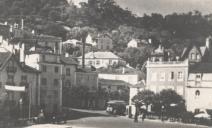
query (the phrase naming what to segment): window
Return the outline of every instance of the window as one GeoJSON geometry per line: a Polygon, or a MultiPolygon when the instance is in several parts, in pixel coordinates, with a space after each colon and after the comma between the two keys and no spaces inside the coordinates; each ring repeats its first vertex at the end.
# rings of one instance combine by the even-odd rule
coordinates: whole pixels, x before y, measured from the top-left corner
{"type": "Polygon", "coordinates": [[[152,73],[151,80],[152,81],[156,81],[157,79],[157,73],[152,73]]]}
{"type": "Polygon", "coordinates": [[[108,44],[107,47],[108,51],[110,48],[110,46],[108,44]]]}
{"type": "Polygon", "coordinates": [[[198,73],[196,76],[196,79],[200,79],[201,77],[200,73],[199,75],[198,73]]]}
{"type": "Polygon", "coordinates": [[[191,59],[194,60],[195,60],[195,54],[193,53],[191,53],[191,59]]]}
{"type": "Polygon", "coordinates": [[[47,68],[44,64],[42,67],[42,71],[45,72],[47,71],[47,68]]]}
{"type": "Polygon", "coordinates": [[[99,65],[100,63],[100,61],[98,59],[96,62],[96,65],[99,65]]]}
{"type": "Polygon", "coordinates": [[[58,73],[59,71],[59,69],[56,65],[55,69],[55,73],[58,73]]]}
{"type": "Polygon", "coordinates": [[[66,75],[68,76],[72,75],[70,73],[70,68],[66,68],[66,75]]]}
{"type": "Polygon", "coordinates": [[[27,80],[27,76],[26,75],[22,75],[21,78],[21,79],[22,82],[26,82],[27,80]]]}
{"type": "Polygon", "coordinates": [[[160,81],[165,81],[165,72],[161,72],[160,75],[160,81]]]}
{"type": "Polygon", "coordinates": [[[170,72],[169,77],[169,81],[173,81],[174,79],[174,72],[170,72]]]}
{"type": "Polygon", "coordinates": [[[14,75],[8,75],[8,82],[14,82],[14,75]]]}
{"type": "Polygon", "coordinates": [[[195,91],[195,96],[199,96],[200,95],[200,91],[198,90],[195,91]]]}
{"type": "Polygon", "coordinates": [[[45,78],[41,78],[41,84],[43,85],[47,85],[47,79],[45,78]]]}
{"type": "Polygon", "coordinates": [[[46,60],[45,55],[42,55],[43,62],[44,61],[46,60]]]}
{"type": "Polygon", "coordinates": [[[54,86],[58,86],[59,84],[59,80],[58,79],[54,79],[54,86]]]}
{"type": "Polygon", "coordinates": [[[54,90],[53,94],[54,92],[54,97],[57,98],[58,96],[58,91],[54,90]]]}
{"type": "Polygon", "coordinates": [[[183,81],[183,72],[178,72],[178,76],[177,77],[178,81],[183,81]]]}
{"type": "Polygon", "coordinates": [[[201,58],[200,54],[196,54],[198,55],[196,56],[197,60],[200,60],[201,58]]]}
{"type": "Polygon", "coordinates": [[[88,64],[91,65],[92,65],[92,61],[88,61],[88,64]]]}
{"type": "Polygon", "coordinates": [[[68,79],[65,83],[65,86],[71,86],[71,83],[68,79]]]}

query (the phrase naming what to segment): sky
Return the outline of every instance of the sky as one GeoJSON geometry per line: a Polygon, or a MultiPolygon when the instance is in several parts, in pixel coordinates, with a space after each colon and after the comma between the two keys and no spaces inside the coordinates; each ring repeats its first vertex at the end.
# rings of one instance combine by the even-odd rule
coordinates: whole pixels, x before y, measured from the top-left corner
{"type": "MultiPolygon", "coordinates": [[[[204,14],[207,14],[212,13],[212,0],[115,0],[118,4],[119,5],[124,8],[127,8],[135,14],[136,14],[139,16],[143,16],[144,13],[148,14],[155,13],[160,13],[164,15],[169,14],[171,14],[175,12],[180,13],[186,13],[190,11],[198,10],[204,14]]],[[[78,3],[81,1],[88,1],[86,0],[72,0],[76,3],[78,3]]]]}

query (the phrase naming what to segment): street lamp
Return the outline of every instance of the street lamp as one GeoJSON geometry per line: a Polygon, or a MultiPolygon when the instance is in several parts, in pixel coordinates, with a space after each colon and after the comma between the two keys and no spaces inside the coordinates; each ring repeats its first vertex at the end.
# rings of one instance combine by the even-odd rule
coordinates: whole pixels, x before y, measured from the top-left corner
{"type": "Polygon", "coordinates": [[[22,97],[19,101],[20,109],[20,118],[22,118],[22,111],[23,107],[22,109],[23,102],[22,97]]]}

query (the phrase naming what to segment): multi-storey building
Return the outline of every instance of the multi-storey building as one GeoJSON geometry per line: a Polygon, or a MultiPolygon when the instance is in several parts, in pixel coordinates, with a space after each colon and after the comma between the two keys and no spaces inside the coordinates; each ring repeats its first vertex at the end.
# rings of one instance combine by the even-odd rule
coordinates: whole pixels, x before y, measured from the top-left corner
{"type": "Polygon", "coordinates": [[[146,66],[147,70],[146,87],[146,88],[151,90],[155,92],[155,93],[159,93],[161,90],[166,89],[172,89],[176,91],[179,94],[185,97],[185,88],[187,84],[188,70],[188,61],[184,60],[186,61],[148,61],[146,66]]]}
{"type": "Polygon", "coordinates": [[[190,67],[189,71],[188,84],[186,88],[186,93],[187,109],[188,111],[197,112],[202,109],[211,109],[212,107],[212,101],[210,100],[212,97],[212,93],[211,95],[212,89],[212,68],[211,70],[212,63],[198,63],[200,64],[196,64],[190,67]]]}
{"type": "Polygon", "coordinates": [[[61,39],[57,37],[41,35],[36,37],[31,41],[35,40],[38,42],[28,50],[30,52],[26,52],[25,63],[28,65],[41,71],[40,78],[40,91],[41,107],[48,113],[54,112],[60,110],[62,106],[62,88],[63,84],[67,86],[75,85],[74,79],[75,77],[75,72],[77,63],[76,62],[61,55],[61,39]]]}
{"type": "Polygon", "coordinates": [[[9,51],[4,48],[0,47],[0,64],[1,62],[0,71],[0,88],[1,96],[4,95],[1,99],[0,105],[2,106],[5,103],[9,103],[10,110],[16,109],[20,108],[20,104],[25,110],[31,110],[24,113],[30,113],[39,108],[40,103],[39,90],[40,86],[39,82],[40,72],[37,70],[28,66],[23,62],[19,62],[19,57],[15,55],[9,51]]]}
{"type": "Polygon", "coordinates": [[[113,41],[111,37],[107,34],[100,34],[102,35],[98,35],[97,39],[96,37],[97,43],[97,49],[102,50],[108,50],[106,51],[111,50],[113,49],[113,41]]]}

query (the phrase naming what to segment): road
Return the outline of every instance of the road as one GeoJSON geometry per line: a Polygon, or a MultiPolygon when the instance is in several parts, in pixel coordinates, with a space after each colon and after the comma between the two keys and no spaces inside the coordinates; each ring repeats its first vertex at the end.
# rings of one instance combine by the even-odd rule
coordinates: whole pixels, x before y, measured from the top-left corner
{"type": "Polygon", "coordinates": [[[134,123],[133,120],[134,119],[129,119],[128,117],[122,116],[116,116],[108,115],[106,112],[102,111],[82,110],[72,110],[72,116],[74,116],[74,118],[68,120],[66,124],[56,125],[50,124],[32,125],[34,126],[24,127],[25,128],[209,128],[205,126],[203,126],[192,124],[187,124],[168,122],[162,122],[159,120],[147,120],[147,119],[143,122],[142,123],[141,118],[138,123],[134,123]]]}
{"type": "Polygon", "coordinates": [[[112,116],[100,116],[98,117],[89,117],[73,120],[69,120],[66,125],[73,126],[73,128],[80,128],[84,127],[91,128],[206,128],[205,126],[193,125],[183,124],[179,123],[175,123],[163,122],[159,121],[145,120],[143,123],[140,119],[138,123],[134,123],[133,120],[126,117],[116,116],[118,117],[112,116]]]}

